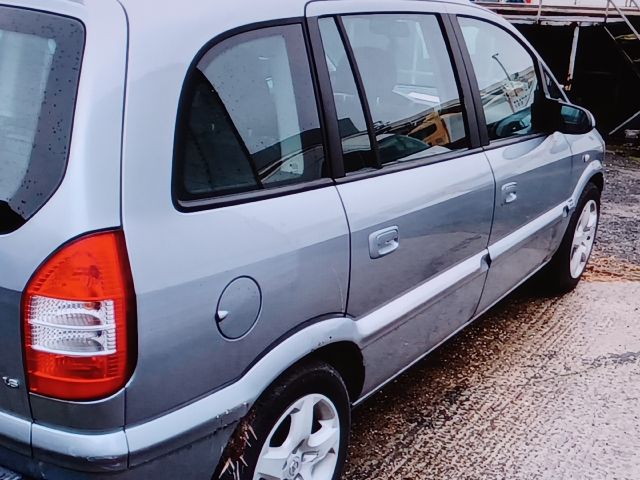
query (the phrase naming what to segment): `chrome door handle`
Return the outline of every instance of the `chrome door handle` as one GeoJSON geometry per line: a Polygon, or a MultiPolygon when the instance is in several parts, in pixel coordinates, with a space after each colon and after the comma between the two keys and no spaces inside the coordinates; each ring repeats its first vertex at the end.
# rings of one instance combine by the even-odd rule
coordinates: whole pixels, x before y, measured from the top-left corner
{"type": "Polygon", "coordinates": [[[369,248],[370,258],[374,259],[382,257],[391,253],[399,247],[399,231],[397,226],[393,226],[372,233],[369,237],[369,248]]]}
{"type": "Polygon", "coordinates": [[[502,204],[509,204],[515,202],[517,199],[517,182],[510,182],[502,186],[502,204]]]}

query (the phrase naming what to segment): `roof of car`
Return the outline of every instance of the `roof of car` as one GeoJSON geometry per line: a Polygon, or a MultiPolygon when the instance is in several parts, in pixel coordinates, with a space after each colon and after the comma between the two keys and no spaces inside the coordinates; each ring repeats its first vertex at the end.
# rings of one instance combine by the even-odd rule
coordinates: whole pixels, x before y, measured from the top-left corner
{"type": "MultiPolygon", "coordinates": [[[[428,9],[428,4],[438,4],[438,11],[445,4],[467,8],[475,5],[468,0],[372,0],[368,1],[350,0],[237,0],[228,3],[216,0],[118,0],[127,13],[130,30],[132,47],[145,45],[147,50],[153,48],[153,42],[157,43],[168,37],[172,39],[171,49],[185,48],[185,52],[176,55],[187,55],[186,50],[199,50],[216,36],[245,26],[283,19],[303,17],[310,5],[331,4],[330,8],[322,9],[324,14],[331,13],[334,8],[338,12],[344,9],[358,11],[363,8],[365,12],[370,4],[372,11],[394,11],[399,8],[410,9],[420,2],[428,9]],[[175,42],[178,37],[181,42],[175,42]]],[[[85,0],[87,7],[105,0],[85,0]]]]}
{"type": "MultiPolygon", "coordinates": [[[[262,1],[258,3],[254,0],[235,0],[232,4],[235,10],[241,9],[245,6],[252,9],[260,8],[269,9],[273,6],[295,8],[299,9],[306,7],[307,4],[315,2],[336,1],[334,0],[282,0],[262,1]]],[[[215,0],[183,0],[179,3],[174,0],[153,0],[153,3],[146,0],[118,0],[125,8],[143,3],[152,3],[155,8],[162,8],[163,5],[170,6],[176,6],[177,3],[183,8],[188,8],[189,5],[215,4],[216,8],[220,8],[221,5],[215,0]]],[[[445,3],[464,4],[466,5],[474,3],[470,0],[420,0],[425,1],[445,3]]],[[[84,0],[68,0],[80,3],[84,3],[84,0]]],[[[403,0],[389,0],[390,4],[403,0]]]]}
{"type": "MultiPolygon", "coordinates": [[[[240,26],[286,18],[303,17],[311,4],[333,3],[344,3],[347,8],[361,3],[357,0],[260,0],[234,0],[230,2],[222,2],[218,0],[118,0],[128,14],[131,27],[136,29],[135,25],[153,25],[172,30],[178,35],[183,36],[175,30],[179,24],[184,30],[187,36],[201,29],[210,31],[226,31],[240,26]]],[[[385,10],[393,11],[399,4],[415,5],[417,1],[393,0],[371,0],[371,8],[376,11],[385,10]]],[[[445,4],[463,6],[475,6],[470,0],[417,0],[424,4],[445,4]]],[[[368,6],[368,1],[360,4],[368,6]]],[[[105,0],[90,0],[101,2],[105,0]]]]}

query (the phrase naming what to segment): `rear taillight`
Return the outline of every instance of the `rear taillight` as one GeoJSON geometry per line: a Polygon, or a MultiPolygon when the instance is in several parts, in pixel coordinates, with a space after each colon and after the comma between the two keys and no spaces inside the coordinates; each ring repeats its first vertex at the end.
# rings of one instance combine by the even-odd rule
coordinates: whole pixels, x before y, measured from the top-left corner
{"type": "Polygon", "coordinates": [[[33,393],[65,400],[90,400],[107,397],[121,389],[129,378],[133,354],[130,348],[134,311],[134,294],[124,237],[120,230],[88,235],[64,246],[41,266],[28,284],[23,301],[23,325],[29,389],[33,393]]]}

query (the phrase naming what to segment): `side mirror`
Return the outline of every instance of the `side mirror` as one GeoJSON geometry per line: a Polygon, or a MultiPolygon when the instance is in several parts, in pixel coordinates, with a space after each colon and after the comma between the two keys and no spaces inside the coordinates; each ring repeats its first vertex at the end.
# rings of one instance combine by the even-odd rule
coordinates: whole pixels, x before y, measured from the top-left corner
{"type": "Polygon", "coordinates": [[[595,128],[596,124],[594,117],[588,110],[559,100],[550,99],[540,94],[532,106],[532,121],[536,130],[550,133],[557,131],[562,133],[579,135],[588,133],[595,128]]]}
{"type": "Polygon", "coordinates": [[[585,134],[596,128],[596,121],[592,114],[586,109],[570,104],[562,103],[560,111],[559,131],[566,134],[585,134]]]}

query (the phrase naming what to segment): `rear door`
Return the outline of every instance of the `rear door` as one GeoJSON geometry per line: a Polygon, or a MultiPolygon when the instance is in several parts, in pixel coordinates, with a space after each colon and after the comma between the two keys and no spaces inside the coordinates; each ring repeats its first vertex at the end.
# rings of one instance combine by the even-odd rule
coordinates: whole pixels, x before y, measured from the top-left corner
{"type": "Polygon", "coordinates": [[[538,61],[519,39],[504,27],[487,20],[459,15],[458,19],[470,63],[469,70],[477,82],[479,98],[477,111],[486,124],[486,155],[496,178],[495,212],[489,248],[492,263],[479,309],[485,309],[538,269],[552,254],[567,217],[566,203],[571,194],[572,153],[565,136],[559,132],[549,133],[548,126],[537,122],[536,105],[545,94],[538,61]]]}
{"type": "MultiPolygon", "coordinates": [[[[489,237],[493,205],[493,179],[489,165],[482,152],[473,150],[475,139],[463,88],[455,72],[451,49],[444,38],[445,19],[436,14],[366,12],[366,3],[357,2],[364,12],[319,19],[319,26],[342,142],[345,177],[338,180],[338,188],[350,225],[352,258],[348,313],[367,325],[373,317],[381,319],[365,348],[365,360],[376,362],[369,370],[364,393],[402,368],[464,324],[475,311],[484,282],[486,270],[483,260],[489,237]]],[[[422,10],[426,4],[416,3],[404,7],[422,10]]],[[[318,4],[312,4],[311,14],[321,8],[318,4]]]]}

